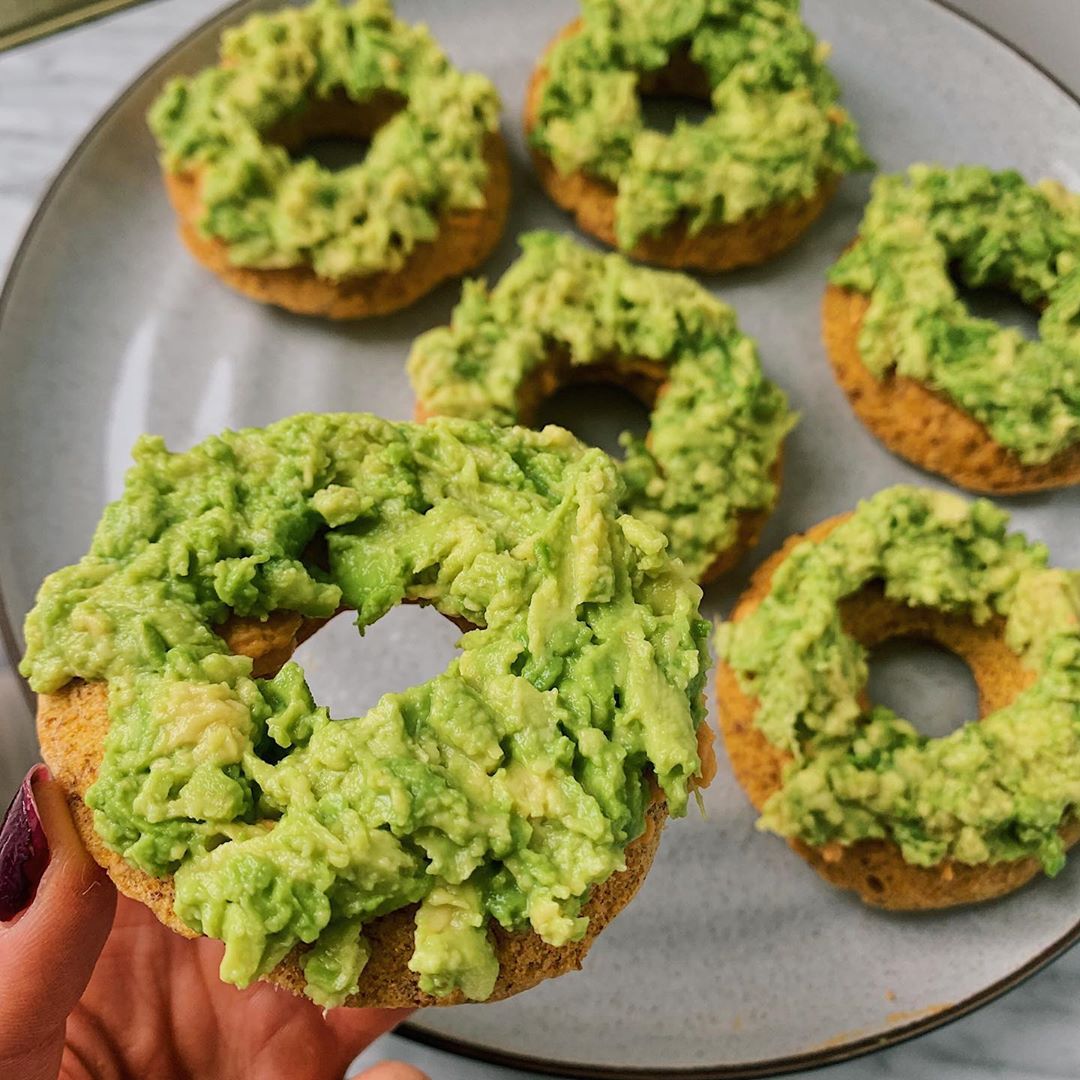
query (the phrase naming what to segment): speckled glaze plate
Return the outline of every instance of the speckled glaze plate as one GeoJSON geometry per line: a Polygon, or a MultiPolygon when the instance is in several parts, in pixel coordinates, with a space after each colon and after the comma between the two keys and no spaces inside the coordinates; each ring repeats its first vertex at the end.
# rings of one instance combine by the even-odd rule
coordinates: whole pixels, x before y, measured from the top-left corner
{"type": "MultiPolygon", "coordinates": [[[[227,290],[189,259],[176,238],[143,116],[164,78],[210,62],[220,28],[258,5],[232,7],[167,53],[117,101],[74,154],[44,201],[14,264],[0,307],[0,571],[9,648],[21,652],[20,625],[43,575],[83,553],[104,503],[118,493],[134,437],[149,430],[180,449],[225,426],[262,424],[299,410],[367,409],[405,419],[413,408],[403,363],[413,336],[446,320],[458,290],[451,283],[401,315],[353,326],[307,321],[253,304],[227,290]]],[[[778,840],[755,832],[754,815],[723,765],[706,801],[707,814],[673,824],[641,895],[601,938],[584,969],[501,1005],[426,1011],[408,1025],[411,1036],[495,1061],[572,1076],[758,1076],[840,1060],[916,1034],[969,1011],[1020,981],[1079,937],[1080,857],[1055,880],[1040,880],[1013,897],[975,910],[913,917],[881,914],[826,886],[778,840]]],[[[806,0],[807,21],[835,47],[832,62],[871,151],[885,169],[927,159],[1018,167],[1033,179],[1047,174],[1080,189],[1080,107],[1019,54],[932,0],[806,0]]],[[[757,552],[706,599],[710,616],[725,612],[754,564],[788,536],[894,481],[934,482],[891,457],[857,423],[831,377],[819,341],[818,310],[826,269],[853,234],[867,193],[867,178],[846,180],[836,201],[796,249],[764,268],[709,280],[759,340],[766,368],[787,390],[804,417],[789,444],[784,495],[757,552]]],[[[516,253],[515,235],[529,227],[571,228],[538,189],[528,167],[519,119],[527,74],[546,41],[574,14],[574,0],[399,0],[402,17],[427,19],[459,65],[487,72],[500,87],[515,167],[513,209],[507,235],[486,270],[497,276],[516,253]]],[[[354,715],[380,695],[440,671],[452,653],[455,631],[432,612],[399,608],[358,641],[345,623],[327,630],[302,650],[317,696],[338,714],[354,715]]],[[[917,664],[896,654],[876,668],[873,691],[902,704],[912,718],[953,725],[975,712],[974,696],[947,658],[921,653],[917,664]]],[[[1008,501],[1018,525],[1048,542],[1057,563],[1080,565],[1076,490],[1008,501]]]]}

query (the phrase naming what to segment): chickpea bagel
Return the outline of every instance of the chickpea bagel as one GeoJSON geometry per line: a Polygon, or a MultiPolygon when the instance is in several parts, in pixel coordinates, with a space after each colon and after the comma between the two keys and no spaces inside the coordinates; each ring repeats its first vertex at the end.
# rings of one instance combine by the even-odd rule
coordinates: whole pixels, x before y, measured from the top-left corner
{"type": "Polygon", "coordinates": [[[844,172],[868,166],[849,117],[836,102],[836,86],[820,61],[825,53],[799,19],[797,3],[774,4],[767,12],[750,4],[736,5],[727,14],[683,11],[662,0],[630,10],[614,1],[590,5],[587,15],[563,28],[536,66],[526,96],[525,121],[540,182],[556,203],[573,214],[580,228],[634,258],[657,265],[715,272],[763,262],[793,245],[825,208],[844,172]],[[711,102],[714,113],[699,125],[679,123],[670,135],[645,129],[635,96],[671,95],[711,102]],[[766,75],[757,54],[768,54],[774,64],[766,75]]]}
{"type": "Polygon", "coordinates": [[[360,0],[345,7],[337,0],[316,0],[306,7],[255,16],[223,34],[220,66],[168,83],[149,112],[150,125],[158,141],[167,191],[178,217],[182,239],[195,258],[238,292],[297,313],[335,318],[359,318],[390,313],[411,304],[442,281],[477,267],[492,250],[504,227],[509,201],[509,173],[496,93],[487,78],[456,71],[426,29],[397,21],[387,0],[360,0]],[[303,151],[312,139],[346,139],[368,148],[363,160],[334,172],[303,151]]]}
{"type": "Polygon", "coordinates": [[[858,236],[832,270],[822,306],[823,337],[834,374],[859,419],[892,452],[971,491],[1010,494],[1056,488],[1080,483],[1080,340],[1073,319],[1080,301],[1080,198],[1049,181],[1031,187],[1016,172],[993,172],[985,167],[914,165],[904,174],[878,178],[858,236]],[[954,278],[971,288],[1006,288],[1039,314],[1039,340],[1028,340],[1017,330],[971,314],[958,293],[954,278]]]}
{"type": "MultiPolygon", "coordinates": [[[[109,724],[106,688],[100,682],[73,681],[58,692],[39,696],[37,727],[43,758],[66,791],[77,830],[95,860],[106,869],[119,891],[147,906],[166,927],[185,937],[199,936],[174,913],[174,888],[170,877],[155,878],[133,867],[103,841],[94,828],[93,813],[83,798],[97,776],[109,724]]],[[[591,944],[604,927],[632,899],[651,866],[667,816],[666,803],[655,793],[647,811],[645,832],[626,849],[626,871],[614,874],[594,890],[583,910],[589,925],[582,939],[554,948],[534,933],[513,933],[496,926],[492,930],[500,974],[488,1001],[501,1000],[561,974],[580,969],[591,944]]],[[[359,988],[342,1003],[350,1007],[404,1008],[456,1004],[467,1000],[460,990],[439,998],[419,989],[419,976],[407,966],[413,950],[415,907],[409,906],[375,919],[364,928],[372,948],[359,988]]],[[[285,615],[265,622],[234,620],[222,633],[232,651],[253,658],[253,674],[272,677],[299,643],[318,629],[320,621],[285,615]]],[[[298,947],[259,978],[302,996],[307,985],[302,965],[303,947],[298,947]]],[[[699,728],[706,753],[711,753],[707,724],[699,728]]]]}
{"type": "Polygon", "coordinates": [[[621,254],[592,252],[564,235],[536,232],[521,238],[523,253],[491,289],[479,281],[467,282],[449,325],[423,334],[414,344],[407,366],[417,400],[416,417],[452,415],[501,423],[534,424],[539,406],[561,387],[575,383],[614,384],[631,391],[650,411],[648,432],[643,440],[623,433],[624,457],[618,466],[626,484],[624,508],[666,535],[669,552],[681,558],[698,581],[708,582],[732,567],[756,541],[779,494],[783,440],[796,421],[781,390],[763,374],[754,341],[740,331],[732,309],[686,275],[633,266],[621,254]]]}
{"type": "MultiPolygon", "coordinates": [[[[862,585],[846,582],[833,620],[803,603],[807,645],[787,657],[788,713],[771,710],[762,725],[761,693],[782,694],[775,669],[760,662],[763,649],[779,663],[787,648],[795,648],[795,623],[782,630],[775,592],[779,573],[784,597],[799,585],[801,566],[827,565],[813,550],[852,531],[854,514],[830,519],[791,539],[758,569],[723,632],[717,684],[721,731],[737,779],[763,817],[761,826],[780,833],[830,884],[856,892],[867,904],[895,910],[933,909],[988,900],[1019,888],[1042,870],[1055,873],[1080,835],[1076,814],[1080,785],[1055,778],[1046,757],[1052,756],[1066,775],[1080,744],[1075,704],[1068,700],[1041,708],[1040,662],[1074,675],[1070,660],[1062,660],[1077,636],[1073,576],[1043,567],[1045,553],[1003,537],[1003,516],[988,516],[973,534],[981,546],[1002,542],[1001,568],[987,571],[1005,589],[987,602],[944,604],[926,591],[918,602],[919,583],[890,564],[883,587],[874,569],[862,585]],[[935,640],[967,663],[979,689],[981,720],[940,739],[924,739],[902,720],[868,701],[865,692],[865,652],[896,636],[935,640]],[[1053,624],[1044,642],[1024,639],[1036,596],[1047,605],[1039,614],[1053,624]],[[802,662],[834,674],[831,688],[802,674],[802,662]],[[1009,749],[1023,737],[1031,739],[1031,750],[1009,749]]],[[[941,537],[968,528],[951,496],[932,493],[943,514],[923,531],[941,537]]],[[[897,514],[922,513],[928,504],[911,489],[890,489],[884,496],[913,500],[897,514]]],[[[925,547],[915,558],[927,565],[931,558],[925,547]]]]}
{"type": "Polygon", "coordinates": [[[654,530],[619,510],[620,479],[609,457],[556,428],[540,432],[451,419],[397,425],[366,414],[304,414],[258,429],[224,433],[178,454],[153,437],[140,440],[122,497],[106,509],[87,556],[48,577],[26,622],[27,653],[20,668],[40,695],[38,726],[45,758],[66,790],[88,847],[125,893],[145,902],[174,930],[223,940],[222,979],[242,987],[262,977],[305,993],[320,1005],[402,1006],[502,998],[580,964],[597,932],[632,898],[651,861],[664,819],[685,814],[691,792],[716,772],[702,691],[708,673],[707,622],[699,614],[700,591],[654,530]],[[292,651],[331,617],[349,609],[361,632],[399,603],[430,605],[464,631],[444,673],[400,693],[385,693],[365,715],[335,720],[316,704],[292,651]]]}

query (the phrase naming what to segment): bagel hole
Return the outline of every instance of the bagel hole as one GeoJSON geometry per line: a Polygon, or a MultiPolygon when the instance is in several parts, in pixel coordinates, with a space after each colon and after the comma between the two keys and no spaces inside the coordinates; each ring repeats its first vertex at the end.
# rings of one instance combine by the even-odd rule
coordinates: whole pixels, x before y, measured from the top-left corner
{"type": "Polygon", "coordinates": [[[585,443],[599,448],[618,459],[625,455],[618,441],[621,434],[628,431],[635,439],[644,439],[649,429],[649,415],[660,393],[666,377],[666,371],[659,363],[638,359],[609,360],[582,365],[571,364],[567,354],[557,350],[546,364],[538,366],[520,390],[518,397],[520,423],[535,428],[553,424],[569,430],[585,443]]]}
{"type": "Polygon", "coordinates": [[[640,105],[643,124],[647,129],[667,135],[672,133],[680,121],[687,125],[698,125],[708,118],[712,111],[709,101],[686,95],[663,94],[641,94],[640,105]]]}
{"type": "Polygon", "coordinates": [[[673,53],[667,65],[657,71],[641,73],[638,78],[638,97],[643,124],[647,129],[670,135],[679,121],[691,125],[700,124],[711,115],[711,90],[706,72],[702,67],[690,59],[688,49],[682,46],[673,53]]]}
{"type": "Polygon", "coordinates": [[[874,703],[886,706],[911,723],[923,734],[930,737],[942,737],[980,716],[979,693],[970,669],[959,656],[935,642],[919,638],[893,638],[873,648],[869,657],[868,693],[874,703]]]}
{"type": "Polygon", "coordinates": [[[304,142],[296,151],[290,151],[290,158],[297,163],[308,158],[312,159],[321,167],[331,172],[339,172],[360,164],[364,161],[371,144],[370,138],[366,140],[327,136],[313,138],[304,142]]]}
{"type": "Polygon", "coordinates": [[[630,432],[635,438],[644,439],[649,427],[649,411],[645,404],[633,393],[619,385],[596,382],[585,382],[560,387],[542,402],[537,410],[534,426],[539,427],[552,424],[568,429],[583,442],[601,449],[613,457],[622,458],[625,453],[619,443],[619,436],[624,432],[630,432]]]}
{"type": "Polygon", "coordinates": [[[1004,288],[991,286],[975,288],[969,287],[954,273],[953,277],[958,296],[973,317],[995,321],[999,326],[1017,329],[1026,340],[1035,341],[1039,339],[1039,313],[1035,308],[1022,302],[1015,294],[1004,288]]]}
{"type": "Polygon", "coordinates": [[[311,159],[328,171],[337,172],[360,164],[364,161],[376,132],[405,105],[405,98],[383,90],[364,103],[354,102],[339,90],[327,99],[312,102],[302,111],[277,123],[265,133],[265,139],[285,149],[295,163],[311,159]]]}
{"type": "Polygon", "coordinates": [[[366,629],[361,639],[351,613],[342,613],[297,648],[292,658],[303,668],[316,703],[327,707],[333,719],[341,719],[365,715],[386,693],[404,691],[443,673],[456,654],[456,645],[463,631],[434,608],[411,604],[399,604],[366,629]]]}

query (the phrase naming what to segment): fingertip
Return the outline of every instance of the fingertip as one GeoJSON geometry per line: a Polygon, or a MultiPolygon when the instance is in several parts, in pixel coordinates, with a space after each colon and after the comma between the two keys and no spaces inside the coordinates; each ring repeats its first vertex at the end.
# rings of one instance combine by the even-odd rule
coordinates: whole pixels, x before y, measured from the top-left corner
{"type": "Polygon", "coordinates": [[[51,944],[53,952],[64,942],[78,941],[82,947],[75,951],[97,954],[110,929],[115,909],[116,891],[104,870],[90,856],[77,830],[64,791],[45,766],[39,764],[28,775],[20,791],[19,826],[26,828],[31,856],[23,860],[20,869],[25,876],[31,866],[34,877],[23,881],[27,893],[23,909],[4,926],[5,951],[15,948],[20,957],[51,944]]]}
{"type": "Polygon", "coordinates": [[[84,845],[76,830],[64,791],[45,765],[39,763],[27,777],[32,789],[34,801],[49,840],[50,849],[56,851],[70,851],[81,855],[86,854],[84,845]]]}
{"type": "Polygon", "coordinates": [[[18,1064],[9,1075],[32,1077],[56,1075],[66,1018],[84,990],[112,925],[116,891],[89,855],[75,827],[63,789],[41,765],[29,773],[0,831],[0,891],[10,917],[0,932],[0,970],[4,971],[5,991],[0,997],[0,1057],[7,1065],[18,1064]]]}
{"type": "Polygon", "coordinates": [[[403,1062],[387,1061],[378,1064],[358,1074],[354,1074],[349,1080],[430,1080],[427,1074],[414,1066],[403,1062]]]}
{"type": "Polygon", "coordinates": [[[40,766],[33,781],[33,793],[49,845],[49,867],[40,886],[42,890],[53,888],[53,879],[59,879],[55,884],[65,892],[77,895],[85,917],[106,912],[110,919],[115,906],[116,890],[104,869],[91,857],[75,825],[65,791],[44,766],[40,766]]]}

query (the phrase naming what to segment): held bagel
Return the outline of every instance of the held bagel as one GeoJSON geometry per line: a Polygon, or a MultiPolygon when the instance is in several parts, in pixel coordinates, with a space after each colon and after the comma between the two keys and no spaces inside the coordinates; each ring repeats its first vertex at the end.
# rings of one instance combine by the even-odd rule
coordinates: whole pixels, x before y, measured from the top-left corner
{"type": "Polygon", "coordinates": [[[632,266],[623,256],[593,252],[564,235],[537,232],[522,237],[522,254],[490,291],[483,282],[468,282],[449,326],[430,331],[416,340],[407,367],[417,399],[417,417],[452,415],[498,422],[533,424],[539,405],[561,386],[574,382],[613,383],[627,388],[650,409],[650,431],[643,441],[624,434],[625,456],[619,467],[626,484],[623,508],[667,535],[669,552],[679,556],[698,580],[706,583],[732,567],[757,538],[778,496],[783,440],[796,421],[782,393],[762,372],[754,341],[740,332],[732,310],[687,276],[632,266]]]}
{"type": "MultiPolygon", "coordinates": [[[[93,813],[83,799],[96,779],[108,728],[107,691],[102,683],[74,680],[57,692],[39,696],[37,727],[43,758],[65,790],[80,836],[97,863],[104,866],[121,893],[146,905],[166,927],[185,937],[199,936],[174,913],[175,893],[171,877],[154,878],[127,864],[122,856],[106,845],[94,828],[93,813]]],[[[593,940],[635,895],[652,863],[667,816],[666,802],[655,791],[646,812],[645,831],[626,848],[626,870],[612,875],[593,890],[581,912],[589,921],[584,937],[556,948],[533,933],[509,933],[496,923],[491,929],[500,973],[488,1001],[501,1000],[561,974],[580,969],[593,940]]],[[[343,1003],[351,1007],[408,1008],[462,1003],[467,1000],[460,990],[441,998],[420,990],[418,975],[409,969],[415,930],[415,904],[373,919],[363,930],[372,950],[355,992],[343,1003]]],[[[231,650],[253,658],[255,675],[271,676],[312,629],[313,620],[273,617],[267,622],[235,620],[221,633],[231,650]]],[[[306,983],[302,962],[303,950],[298,946],[260,978],[295,994],[304,994],[306,983]]],[[[703,723],[698,733],[710,731],[703,723]]]]}
{"type": "Polygon", "coordinates": [[[179,218],[181,238],[197,260],[243,294],[303,314],[349,319],[385,314],[407,306],[446,279],[478,266],[501,236],[509,203],[509,168],[498,125],[499,103],[493,87],[483,76],[458,73],[426,30],[397,21],[387,0],[365,0],[343,8],[338,0],[318,0],[307,7],[254,16],[222,37],[220,66],[170,82],[150,110],[149,121],[159,145],[167,192],[179,218]],[[371,143],[364,161],[334,173],[311,158],[291,159],[309,140],[328,137],[371,143]]]}
{"type": "Polygon", "coordinates": [[[905,174],[878,178],[856,241],[833,267],[823,303],[823,336],[834,373],[858,417],[891,451],[974,492],[1016,493],[1080,483],[1080,334],[1073,325],[1080,305],[1080,198],[1049,182],[1029,187],[1018,174],[971,166],[952,168],[915,164],[905,174]],[[972,315],[958,295],[953,276],[971,287],[1005,286],[1041,312],[1039,341],[1027,341],[1018,331],[972,315]]]}
{"type": "Polygon", "coordinates": [[[526,96],[525,123],[541,183],[557,204],[574,214],[581,229],[640,260],[668,267],[719,271],[762,262],[791,246],[820,214],[845,172],[870,167],[849,116],[837,103],[837,85],[821,61],[825,51],[799,18],[797,2],[763,6],[738,2],[722,15],[695,8],[674,16],[669,6],[651,2],[630,8],[613,0],[590,4],[582,18],[563,29],[537,64],[526,96]],[[712,102],[712,115],[700,124],[678,123],[671,135],[645,129],[638,95],[673,94],[712,102]]]}
{"type": "Polygon", "coordinates": [[[632,897],[650,865],[666,815],[684,813],[689,789],[709,781],[715,769],[701,691],[708,664],[698,590],[646,526],[626,527],[614,501],[619,482],[609,459],[554,428],[544,433],[444,420],[421,426],[343,414],[301,417],[214,438],[183,454],[170,454],[156,438],[140,442],[123,498],[107,510],[87,557],[48,578],[27,621],[28,652],[21,667],[40,694],[39,729],[44,756],[65,789],[88,847],[124,892],[146,903],[171,929],[225,940],[222,976],[241,985],[263,977],[329,1005],[405,1006],[503,998],[580,964],[594,936],[632,897]],[[365,717],[334,722],[312,700],[291,651],[338,610],[351,608],[362,628],[402,601],[430,604],[467,630],[446,673],[405,693],[386,695],[365,717]]]}
{"type": "Polygon", "coordinates": [[[1045,550],[1005,531],[1006,516],[986,502],[968,506],[954,496],[898,487],[878,494],[853,513],[828,520],[790,541],[759,568],[722,633],[717,685],[721,727],[734,772],[768,829],[779,832],[831,884],[857,892],[865,903],[895,910],[933,909],[991,899],[1022,886],[1042,869],[1054,874],[1080,833],[1075,811],[1080,799],[1080,673],[1070,656],[1080,652],[1075,575],[1045,568],[1045,550]],[[926,739],[893,714],[866,700],[866,651],[895,636],[933,639],[966,661],[979,688],[981,719],[941,739],[926,739]],[[974,551],[987,561],[982,571],[969,561],[974,551]]]}

